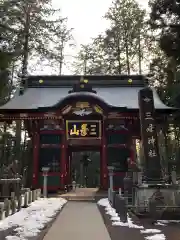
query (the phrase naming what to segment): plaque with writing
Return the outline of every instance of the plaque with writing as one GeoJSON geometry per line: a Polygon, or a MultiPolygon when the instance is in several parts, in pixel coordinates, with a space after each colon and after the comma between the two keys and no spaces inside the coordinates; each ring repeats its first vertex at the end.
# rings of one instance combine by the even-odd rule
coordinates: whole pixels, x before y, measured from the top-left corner
{"type": "Polygon", "coordinates": [[[148,181],[155,181],[160,179],[161,175],[160,159],[158,146],[157,135],[156,127],[155,114],[154,104],[153,93],[151,89],[147,87],[139,91],[140,122],[141,126],[141,130],[142,144],[144,152],[145,164],[145,171],[146,177],[148,181]]]}
{"type": "Polygon", "coordinates": [[[83,121],[79,121],[75,120],[69,121],[67,119],[66,124],[66,133],[67,139],[100,139],[101,137],[101,122],[99,121],[86,121],[88,120],[83,121]]]}

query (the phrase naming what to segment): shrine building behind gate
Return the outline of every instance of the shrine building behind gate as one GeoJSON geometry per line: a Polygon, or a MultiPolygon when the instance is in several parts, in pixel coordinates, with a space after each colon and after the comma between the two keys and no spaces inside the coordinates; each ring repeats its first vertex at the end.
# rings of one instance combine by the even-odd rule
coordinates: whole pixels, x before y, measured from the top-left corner
{"type": "MultiPolygon", "coordinates": [[[[34,187],[42,186],[43,179],[42,172],[42,168],[47,166],[51,168],[48,174],[48,189],[53,190],[64,189],[65,185],[71,184],[72,180],[72,153],[80,151],[99,151],[100,155],[100,188],[104,189],[108,189],[108,166],[114,166],[115,170],[115,175],[114,180],[115,188],[121,187],[121,177],[128,169],[127,161],[128,157],[132,162],[136,161],[136,154],[135,143],[136,139],[141,139],[141,135],[138,97],[139,91],[147,87],[147,80],[141,75],[124,75],[120,76],[83,76],[83,80],[81,76],[30,76],[25,80],[22,81],[21,90],[15,93],[15,96],[6,104],[0,107],[1,121],[24,120],[26,128],[33,141],[33,156],[32,163],[33,167],[32,182],[34,187]]],[[[156,91],[152,89],[155,112],[155,121],[162,122],[173,109],[163,104],[156,91]]],[[[152,153],[153,149],[149,148],[148,152],[152,153]]]]}

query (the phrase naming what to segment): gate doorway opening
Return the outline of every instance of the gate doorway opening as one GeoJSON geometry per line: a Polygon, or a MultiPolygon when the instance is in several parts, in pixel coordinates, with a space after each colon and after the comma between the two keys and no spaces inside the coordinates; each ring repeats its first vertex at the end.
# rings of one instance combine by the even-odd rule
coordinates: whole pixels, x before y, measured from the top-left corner
{"type": "Polygon", "coordinates": [[[76,151],[72,150],[69,153],[69,173],[71,181],[75,181],[78,186],[82,188],[99,188],[101,185],[101,176],[102,172],[101,167],[101,152],[98,150],[93,150],[89,149],[91,150],[81,150],[76,151]]]}

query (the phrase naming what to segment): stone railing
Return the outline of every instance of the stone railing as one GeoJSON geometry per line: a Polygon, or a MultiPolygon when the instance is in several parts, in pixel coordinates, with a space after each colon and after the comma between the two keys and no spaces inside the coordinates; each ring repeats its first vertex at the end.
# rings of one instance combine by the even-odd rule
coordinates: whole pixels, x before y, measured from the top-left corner
{"type": "Polygon", "coordinates": [[[35,201],[41,197],[41,189],[32,190],[28,189],[26,189],[23,194],[19,195],[19,197],[17,197],[16,198],[15,193],[11,193],[11,198],[9,199],[7,198],[3,200],[5,201],[0,202],[0,220],[2,220],[7,217],[14,214],[15,213],[21,210],[21,208],[25,208],[29,206],[29,204],[30,204],[35,201]]]}
{"type": "Polygon", "coordinates": [[[110,204],[116,211],[116,212],[120,218],[122,222],[127,222],[128,208],[127,201],[125,197],[119,194],[114,191],[113,192],[110,188],[108,191],[108,199],[110,204]]]}

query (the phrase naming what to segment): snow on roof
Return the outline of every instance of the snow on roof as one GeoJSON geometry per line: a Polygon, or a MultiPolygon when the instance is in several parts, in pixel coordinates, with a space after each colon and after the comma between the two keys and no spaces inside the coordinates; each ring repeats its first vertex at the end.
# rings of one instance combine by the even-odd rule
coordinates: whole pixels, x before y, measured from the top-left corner
{"type": "MultiPolygon", "coordinates": [[[[0,110],[7,109],[23,109],[25,110],[36,109],[44,107],[52,107],[63,100],[65,97],[76,95],[76,93],[68,93],[71,88],[64,87],[60,88],[27,88],[23,95],[20,96],[17,94],[6,104],[0,107],[0,110]]],[[[143,87],[101,87],[97,88],[94,88],[95,92],[96,90],[98,94],[86,92],[77,93],[86,96],[90,96],[98,98],[106,103],[110,106],[119,107],[125,107],[129,109],[139,109],[138,98],[138,91],[143,87]]],[[[154,101],[155,109],[172,109],[165,105],[160,99],[156,91],[153,88],[154,101]]]]}

